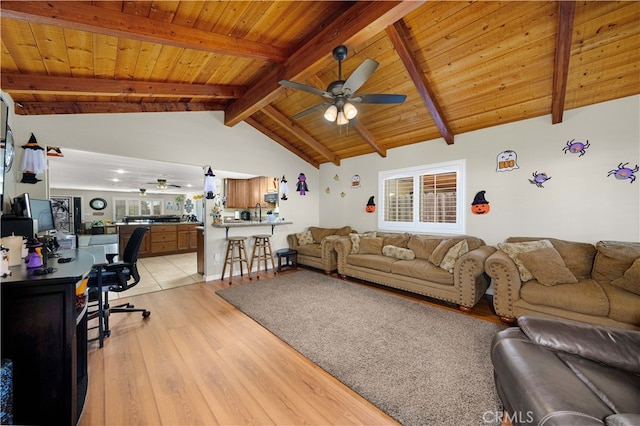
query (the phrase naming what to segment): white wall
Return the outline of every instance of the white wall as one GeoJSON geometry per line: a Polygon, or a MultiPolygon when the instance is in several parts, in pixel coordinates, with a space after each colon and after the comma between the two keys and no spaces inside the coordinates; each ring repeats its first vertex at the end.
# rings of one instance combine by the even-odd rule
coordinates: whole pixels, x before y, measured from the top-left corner
{"type": "MultiPolygon", "coordinates": [[[[317,224],[319,215],[317,187],[304,197],[296,195],[294,186],[299,173],[304,173],[312,186],[318,182],[319,170],[315,168],[246,124],[241,123],[231,128],[223,125],[223,112],[210,112],[54,115],[40,116],[15,116],[11,104],[9,122],[14,132],[17,147],[25,143],[33,131],[41,146],[51,145],[81,150],[202,166],[208,164],[217,169],[258,175],[286,177],[289,182],[291,191],[289,200],[280,202],[280,216],[294,223],[276,227],[272,243],[273,250],[286,247],[286,235],[317,224]]],[[[216,253],[224,257],[225,229],[216,229],[210,226],[211,221],[208,216],[206,241],[207,255],[205,271],[207,278],[218,278],[222,268],[222,263],[215,263],[214,257],[216,253]]],[[[232,230],[229,235],[248,235],[270,232],[270,227],[244,228],[232,230]]],[[[9,183],[8,196],[16,196],[19,192],[17,185],[9,183]]],[[[3,96],[12,104],[10,96],[3,92],[3,96]]],[[[26,191],[42,185],[30,185],[26,191]]]]}
{"type": "Polygon", "coordinates": [[[320,225],[325,226],[341,226],[348,224],[360,231],[377,229],[377,214],[365,213],[365,204],[373,194],[378,205],[377,180],[378,171],[449,161],[466,158],[466,202],[467,233],[484,239],[489,244],[495,244],[510,236],[545,236],[587,242],[602,240],[640,241],[640,171],[636,182],[622,181],[606,175],[620,163],[628,162],[631,168],[640,163],[640,95],[564,112],[563,123],[551,125],[551,117],[547,116],[457,135],[453,146],[449,146],[441,139],[389,150],[385,159],[375,154],[344,160],[339,168],[329,163],[321,165],[320,182],[320,225]],[[508,148],[517,152],[519,169],[508,172],[496,172],[496,156],[508,148]],[[491,208],[488,215],[474,215],[469,212],[475,193],[484,189],[491,208]],[[591,145],[584,156],[563,152],[566,142],[572,139],[588,140],[591,145]],[[552,177],[541,189],[527,181],[535,171],[546,173],[552,177]],[[357,173],[361,178],[361,189],[351,189],[351,177],[357,173]],[[331,190],[330,195],[323,192],[328,186],[331,190]],[[341,192],[347,193],[344,198],[339,197],[341,192]],[[337,173],[339,181],[333,179],[337,173]]]}

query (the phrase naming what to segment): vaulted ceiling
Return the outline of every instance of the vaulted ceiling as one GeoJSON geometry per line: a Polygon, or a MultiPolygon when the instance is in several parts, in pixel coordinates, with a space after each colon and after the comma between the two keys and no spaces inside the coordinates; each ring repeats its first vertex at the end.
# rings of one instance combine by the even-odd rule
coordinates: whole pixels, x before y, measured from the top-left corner
{"type": "Polygon", "coordinates": [[[487,127],[550,114],[552,123],[560,123],[566,110],[640,93],[640,2],[567,1],[469,2],[456,1],[352,2],[324,1],[229,2],[197,1],[88,1],[76,2],[2,1],[0,6],[2,46],[0,87],[12,96],[17,114],[129,113],[167,111],[224,111],[227,126],[244,121],[316,167],[325,162],[339,164],[342,159],[374,152],[385,157],[388,149],[429,140],[445,145],[455,143],[456,135],[487,127]],[[345,79],[368,57],[381,64],[357,93],[405,94],[408,100],[398,105],[357,104],[358,118],[343,127],[324,120],[323,109],[294,120],[292,116],[327,100],[316,94],[283,87],[278,82],[284,79],[325,90],[338,76],[338,65],[331,52],[337,45],[347,45],[349,52],[341,67],[345,79]]]}

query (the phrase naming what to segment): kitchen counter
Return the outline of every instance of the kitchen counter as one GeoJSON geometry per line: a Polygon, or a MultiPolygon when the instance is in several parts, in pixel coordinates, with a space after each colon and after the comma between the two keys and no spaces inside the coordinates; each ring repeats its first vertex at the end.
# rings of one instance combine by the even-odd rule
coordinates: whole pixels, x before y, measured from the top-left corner
{"type": "Polygon", "coordinates": [[[140,258],[192,252],[197,252],[197,239],[198,229],[202,225],[198,222],[188,222],[168,223],[131,223],[118,226],[120,256],[122,258],[124,250],[129,239],[136,227],[143,226],[147,227],[151,230],[146,233],[141,244],[138,254],[140,258]]]}
{"type": "Polygon", "coordinates": [[[258,221],[254,221],[232,220],[234,221],[229,221],[215,224],[211,225],[216,228],[226,228],[226,237],[228,237],[229,228],[249,227],[262,226],[271,226],[271,232],[273,235],[274,227],[280,225],[288,225],[294,223],[290,221],[280,221],[270,222],[264,221],[260,222],[258,221]]]}

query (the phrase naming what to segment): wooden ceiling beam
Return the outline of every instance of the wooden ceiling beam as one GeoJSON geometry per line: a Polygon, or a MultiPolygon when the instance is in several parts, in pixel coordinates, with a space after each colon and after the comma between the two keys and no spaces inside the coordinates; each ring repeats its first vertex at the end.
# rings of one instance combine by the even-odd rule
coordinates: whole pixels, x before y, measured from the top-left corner
{"type": "Polygon", "coordinates": [[[568,72],[571,53],[572,38],[576,5],[575,1],[558,1],[558,22],[553,80],[552,105],[552,124],[562,123],[564,107],[567,84],[568,72]]]}
{"type": "Polygon", "coordinates": [[[277,134],[260,123],[252,117],[248,117],[248,118],[244,120],[247,124],[253,127],[260,132],[269,138],[273,140],[285,148],[305,161],[313,166],[319,170],[320,164],[312,158],[301,151],[293,145],[277,134]]]}
{"type": "Polygon", "coordinates": [[[444,117],[442,110],[433,93],[424,73],[419,67],[417,58],[414,55],[409,45],[409,41],[411,37],[408,29],[402,20],[401,20],[386,28],[386,32],[412,80],[417,90],[446,143],[450,145],[454,143],[454,135],[448,123],[444,117]]]}
{"type": "Polygon", "coordinates": [[[270,105],[268,105],[263,108],[262,112],[268,116],[277,123],[310,147],[319,153],[328,160],[335,164],[336,166],[340,166],[340,158],[302,129],[296,125],[297,124],[287,117],[274,107],[270,105]]]}
{"type": "Polygon", "coordinates": [[[356,46],[362,44],[382,31],[387,27],[422,5],[425,1],[370,1],[356,2],[343,14],[327,23],[320,32],[306,42],[283,63],[277,66],[249,88],[244,96],[232,103],[225,113],[225,125],[233,126],[277,99],[286,89],[278,84],[281,79],[303,79],[310,69],[328,56],[335,47],[342,44],[356,46]]]}
{"type": "Polygon", "coordinates": [[[2,17],[90,32],[191,49],[279,63],[289,58],[287,50],[265,44],[227,36],[197,29],[160,21],[73,1],[68,2],[58,1],[2,1],[2,17]]]}
{"type": "Polygon", "coordinates": [[[236,99],[244,94],[245,88],[238,86],[192,84],[186,83],[166,83],[141,81],[101,79],[76,77],[59,77],[16,74],[9,74],[3,73],[0,78],[3,89],[9,93],[51,94],[100,96],[177,97],[227,99],[236,99]]]}
{"type": "Polygon", "coordinates": [[[364,140],[368,144],[382,157],[386,157],[386,149],[380,146],[373,135],[369,131],[360,121],[356,120],[354,125],[352,126],[356,131],[364,140]]]}
{"type": "Polygon", "coordinates": [[[56,114],[113,113],[159,112],[213,111],[223,111],[227,105],[227,102],[211,103],[167,102],[141,102],[137,103],[131,102],[15,102],[15,113],[18,115],[52,115],[56,114]]]}

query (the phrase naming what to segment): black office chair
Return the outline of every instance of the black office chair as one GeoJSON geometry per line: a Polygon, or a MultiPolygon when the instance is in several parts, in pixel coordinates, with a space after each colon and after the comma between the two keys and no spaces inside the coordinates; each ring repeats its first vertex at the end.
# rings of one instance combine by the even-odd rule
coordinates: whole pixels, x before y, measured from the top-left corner
{"type": "Polygon", "coordinates": [[[89,276],[88,284],[89,292],[89,301],[94,303],[88,313],[88,319],[98,318],[98,326],[89,329],[98,328],[98,339],[102,348],[104,339],[110,335],[109,318],[110,313],[141,312],[144,319],[148,318],[152,312],[145,309],[137,308],[132,304],[127,303],[110,307],[108,297],[109,292],[122,292],[130,289],[139,283],[140,277],[137,267],[137,257],[144,236],[149,228],[145,227],[138,227],[133,232],[125,248],[122,261],[114,261],[116,254],[106,254],[108,263],[95,264],[89,276]]]}

